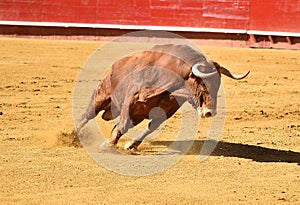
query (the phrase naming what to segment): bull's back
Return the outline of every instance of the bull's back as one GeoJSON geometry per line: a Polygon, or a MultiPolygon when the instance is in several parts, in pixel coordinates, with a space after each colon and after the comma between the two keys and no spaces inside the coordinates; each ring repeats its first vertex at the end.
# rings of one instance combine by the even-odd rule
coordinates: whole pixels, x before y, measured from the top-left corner
{"type": "MultiPolygon", "coordinates": [[[[188,78],[191,70],[191,65],[181,59],[181,58],[158,51],[144,51],[144,52],[131,56],[122,58],[112,65],[112,69],[111,82],[112,90],[114,90],[121,81],[127,77],[131,73],[143,69],[151,67],[159,69],[165,69],[173,72],[180,76],[184,79],[188,78]]],[[[146,78],[150,76],[145,76],[146,78]]]]}
{"type": "Polygon", "coordinates": [[[206,57],[200,52],[187,45],[178,45],[170,44],[166,44],[164,45],[155,45],[151,50],[155,51],[160,52],[174,56],[181,59],[182,60],[191,65],[193,65],[201,61],[206,61],[206,57]]]}

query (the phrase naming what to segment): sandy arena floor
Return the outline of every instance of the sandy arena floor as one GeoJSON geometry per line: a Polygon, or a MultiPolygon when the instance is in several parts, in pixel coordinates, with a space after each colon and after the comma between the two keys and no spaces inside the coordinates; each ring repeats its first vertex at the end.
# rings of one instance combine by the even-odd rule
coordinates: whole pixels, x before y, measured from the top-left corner
{"type": "MultiPolygon", "coordinates": [[[[73,130],[72,99],[75,81],[84,63],[92,52],[102,44],[98,42],[79,41],[14,39],[0,38],[0,45],[0,123],[0,174],[0,204],[78,204],[83,203],[98,204],[275,204],[284,202],[284,204],[300,204],[300,51],[210,47],[201,47],[210,57],[236,73],[242,73],[251,69],[250,75],[242,81],[236,81],[223,77],[222,79],[226,94],[227,112],[225,127],[222,138],[213,154],[205,162],[198,162],[199,152],[205,138],[205,132],[200,132],[192,148],[179,163],[163,172],[145,177],[133,177],[120,175],[101,167],[91,159],[84,149],[72,147],[72,143],[60,140],[61,132],[69,133],[73,130]]],[[[164,137],[159,145],[154,142],[144,146],[145,151],[164,145],[164,137]]],[[[169,130],[176,129],[176,119],[171,118],[169,124],[169,130]]],[[[108,123],[103,123],[109,130],[113,127],[108,123]]],[[[165,141],[166,145],[171,141],[165,141]]]]}

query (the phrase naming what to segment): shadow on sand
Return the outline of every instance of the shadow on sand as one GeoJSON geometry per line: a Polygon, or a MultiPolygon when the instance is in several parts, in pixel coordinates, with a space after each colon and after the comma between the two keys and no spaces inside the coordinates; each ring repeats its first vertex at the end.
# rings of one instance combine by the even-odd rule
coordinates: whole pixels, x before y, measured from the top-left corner
{"type": "MultiPolygon", "coordinates": [[[[292,163],[296,163],[300,166],[300,153],[291,151],[274,149],[264,147],[260,146],[243,144],[232,143],[219,141],[219,142],[215,141],[195,140],[190,150],[188,151],[187,155],[199,155],[204,143],[209,146],[215,147],[214,151],[210,155],[210,152],[202,152],[203,155],[234,157],[248,159],[259,162],[277,162],[292,163]]],[[[193,143],[190,141],[154,141],[150,143],[154,146],[164,146],[169,147],[173,142],[172,148],[180,151],[183,143],[193,143]]]]}

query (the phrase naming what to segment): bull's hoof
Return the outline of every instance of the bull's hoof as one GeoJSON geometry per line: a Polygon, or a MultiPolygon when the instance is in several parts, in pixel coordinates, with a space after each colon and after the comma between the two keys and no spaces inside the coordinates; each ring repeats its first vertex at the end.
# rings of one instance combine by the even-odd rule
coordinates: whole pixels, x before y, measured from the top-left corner
{"type": "Polygon", "coordinates": [[[130,150],[131,148],[132,143],[131,142],[127,142],[124,146],[125,151],[126,150],[130,150]]]}
{"type": "Polygon", "coordinates": [[[125,150],[137,150],[137,148],[140,144],[142,142],[135,141],[131,141],[127,143],[126,143],[124,147],[125,150]]]}
{"type": "Polygon", "coordinates": [[[116,146],[113,144],[108,140],[105,141],[99,145],[99,152],[105,152],[103,151],[108,152],[112,152],[116,150],[116,146]]]}

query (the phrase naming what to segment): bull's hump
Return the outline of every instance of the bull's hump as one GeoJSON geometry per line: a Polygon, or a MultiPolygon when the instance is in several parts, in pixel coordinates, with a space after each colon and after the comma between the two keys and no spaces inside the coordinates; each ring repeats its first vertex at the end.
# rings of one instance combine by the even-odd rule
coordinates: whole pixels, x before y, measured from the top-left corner
{"type": "Polygon", "coordinates": [[[170,44],[167,44],[163,45],[158,45],[154,46],[151,50],[155,51],[159,51],[170,55],[176,56],[176,57],[181,59],[191,65],[192,65],[201,61],[206,61],[206,57],[199,51],[198,51],[187,45],[178,45],[170,44]]]}

